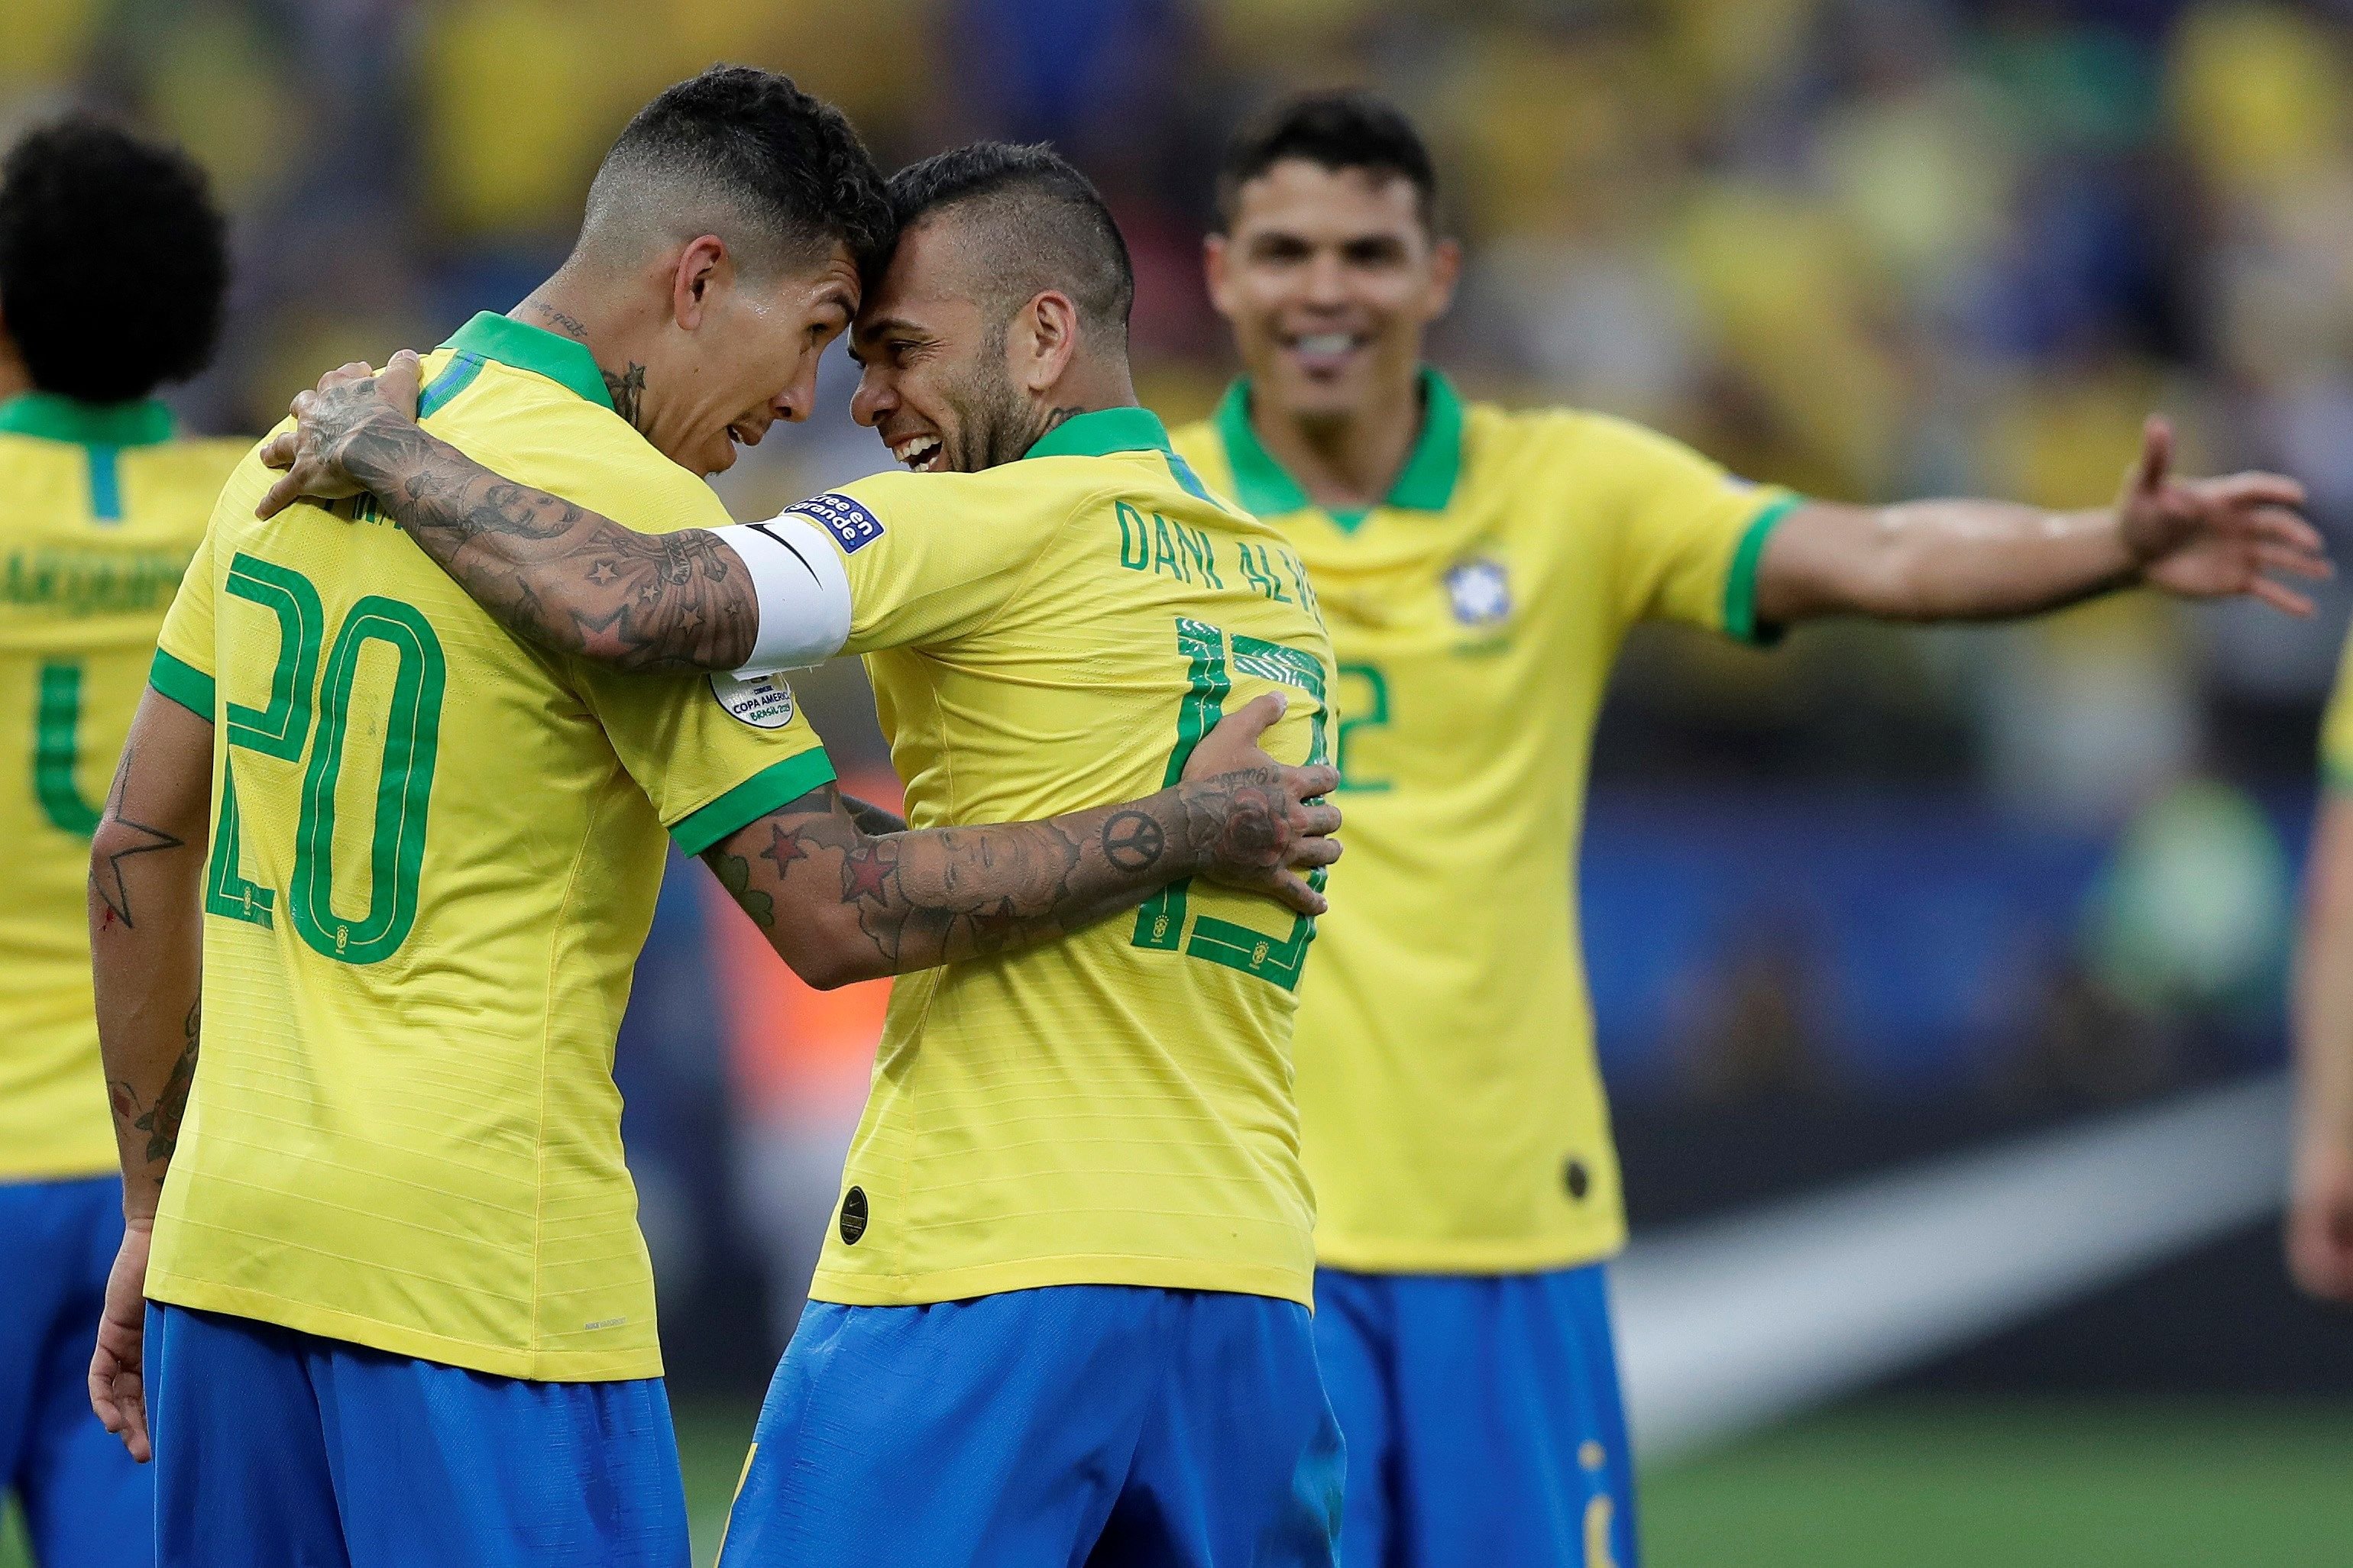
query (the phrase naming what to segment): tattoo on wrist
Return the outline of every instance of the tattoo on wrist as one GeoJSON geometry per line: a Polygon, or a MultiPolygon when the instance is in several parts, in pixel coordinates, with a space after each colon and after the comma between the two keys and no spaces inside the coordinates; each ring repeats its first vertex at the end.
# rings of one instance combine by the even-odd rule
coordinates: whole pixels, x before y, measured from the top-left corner
{"type": "Polygon", "coordinates": [[[1100,839],[1105,857],[1115,868],[1134,874],[1149,870],[1159,862],[1166,846],[1166,837],[1159,823],[1145,812],[1132,809],[1117,812],[1104,824],[1100,839]]]}
{"type": "Polygon", "coordinates": [[[142,1105],[134,1088],[123,1079],[110,1082],[110,1100],[116,1119],[132,1130],[148,1134],[143,1157],[148,1163],[169,1162],[175,1151],[199,1054],[201,1000],[192,1005],[184,1022],[184,1048],[153,1102],[142,1105]]]}

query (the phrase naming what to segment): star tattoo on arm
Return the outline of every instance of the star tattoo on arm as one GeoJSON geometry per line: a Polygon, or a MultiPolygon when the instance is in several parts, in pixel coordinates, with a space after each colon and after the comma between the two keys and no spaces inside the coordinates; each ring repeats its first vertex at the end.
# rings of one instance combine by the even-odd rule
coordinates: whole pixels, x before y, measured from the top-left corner
{"type": "Polygon", "coordinates": [[[136,856],[185,847],[184,838],[124,816],[121,808],[134,754],[127,745],[111,788],[105,815],[118,828],[109,841],[124,840],[119,847],[109,847],[100,858],[94,858],[90,873],[90,886],[103,906],[102,921],[135,929],[131,899],[123,873],[123,862],[136,856]]]}

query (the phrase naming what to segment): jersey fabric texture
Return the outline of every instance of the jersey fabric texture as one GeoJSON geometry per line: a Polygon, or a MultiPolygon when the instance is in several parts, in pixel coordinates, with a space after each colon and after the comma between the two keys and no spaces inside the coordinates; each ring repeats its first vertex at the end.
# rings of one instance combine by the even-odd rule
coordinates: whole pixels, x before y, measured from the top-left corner
{"type": "Polygon", "coordinates": [[[670,1408],[659,1379],[556,1384],[491,1376],[237,1318],[173,1307],[150,1307],[145,1342],[158,1521],[153,1563],[159,1568],[254,1568],[260,1563],[320,1568],[686,1568],[691,1559],[685,1502],[670,1408]]]}
{"type": "Polygon", "coordinates": [[[790,1563],[799,1568],[864,1568],[868,1564],[1090,1564],[1093,1568],[1325,1568],[1335,1562],[1343,1465],[1339,1435],[1319,1382],[1308,1310],[1294,1302],[1229,1293],[1074,1285],[901,1309],[811,1303],[774,1379],[754,1437],[719,1562],[725,1568],[790,1563]]]}
{"type": "Polygon", "coordinates": [[[1547,1273],[1474,1277],[1364,1275],[1329,1268],[1319,1271],[1314,1324],[1319,1364],[1346,1440],[1346,1486],[1340,1559],[1390,1568],[1484,1568],[1518,1563],[1637,1568],[1632,1469],[1602,1266],[1547,1273]]]}
{"type": "Polygon", "coordinates": [[[2320,759],[2323,785],[2335,792],[2353,792],[2353,637],[2348,637],[2333,689],[2325,711],[2320,732],[2320,759]]]}
{"type": "Polygon", "coordinates": [[[102,1306],[104,1287],[123,1233],[121,1184],[118,1176],[0,1185],[0,1506],[12,1491],[20,1504],[35,1563],[44,1568],[150,1568],[153,1553],[153,1470],[134,1463],[119,1439],[105,1431],[90,1411],[87,1381],[94,1328],[102,1306]]]}
{"type": "Polygon", "coordinates": [[[1602,1258],[1623,1244],[1623,1210],[1575,921],[1574,869],[1593,729],[1620,642],[1636,621],[1662,618],[1753,639],[1755,569],[1768,531],[1795,498],[1743,485],[1681,445],[1616,419],[1573,412],[1515,413],[1463,402],[1443,377],[1425,371],[1423,431],[1384,505],[1339,517],[1313,505],[1251,433],[1246,386],[1236,386],[1213,420],[1182,429],[1174,443],[1206,481],[1278,526],[1308,569],[1330,626],[1341,675],[1335,703],[1345,846],[1296,1028],[1297,1091],[1323,1263],[1373,1272],[1510,1272],[1550,1269],[1602,1258]]]}
{"type": "MultiPolygon", "coordinates": [[[[252,508],[272,476],[255,455],[235,471],[164,629],[153,684],[215,722],[216,808],[206,896],[203,1056],[155,1230],[148,1295],[499,1375],[552,1379],[636,1378],[659,1373],[652,1281],[623,1151],[611,1058],[634,961],[649,926],[670,835],[691,854],[830,779],[832,768],[781,683],[753,701],[727,677],[608,673],[518,644],[371,507],[297,507],[260,523],[252,508]]],[[[486,314],[426,362],[425,427],[508,476],[607,513],[714,525],[728,519],[708,487],[657,452],[615,414],[586,349],[530,326],[486,314]]]]}
{"type": "MultiPolygon", "coordinates": [[[[1201,884],[1174,885],[1141,907],[1062,941],[932,969],[896,982],[867,1107],[849,1152],[839,1206],[811,1288],[818,1300],[894,1306],[1060,1284],[1124,1284],[1251,1292],[1307,1302],[1312,1295],[1312,1205],[1300,1165],[1289,1047],[1292,1019],[1314,926],[1268,899],[1201,884]]],[[[914,827],[1031,819],[1147,794],[1176,782],[1193,747],[1228,708],[1277,689],[1292,700],[1265,745],[1293,763],[1325,752],[1333,662],[1304,571],[1275,531],[1211,496],[1171,452],[1156,417],[1129,407],[1071,418],[1017,461],[976,474],[876,476],[801,505],[842,548],[855,607],[848,650],[863,655],[914,827]]],[[[1113,827],[1113,856],[1152,851],[1143,826],[1113,827]]]]}
{"type": "Polygon", "coordinates": [[[98,405],[34,392],[0,403],[0,840],[8,846],[5,872],[0,872],[0,1182],[100,1174],[118,1169],[94,1021],[86,908],[90,844],[166,610],[227,474],[248,447],[245,442],[173,439],[170,412],[155,402],[98,405]]]}

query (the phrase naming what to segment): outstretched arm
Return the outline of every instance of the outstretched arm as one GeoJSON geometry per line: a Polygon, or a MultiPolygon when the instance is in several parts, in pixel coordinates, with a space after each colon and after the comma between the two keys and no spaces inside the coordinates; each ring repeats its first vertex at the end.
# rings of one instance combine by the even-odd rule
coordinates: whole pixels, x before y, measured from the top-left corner
{"type": "Polygon", "coordinates": [[[2305,1290],[2324,1299],[2353,1304],[2353,795],[2325,789],[2316,821],[2295,969],[2293,1023],[2297,1084],[2293,1167],[2285,1239],[2291,1273],[2305,1290]]]}
{"type": "Polygon", "coordinates": [[[621,669],[739,669],[752,658],[760,626],[755,585],[742,558],[711,529],[642,532],[541,490],[510,481],[426,432],[415,420],[420,362],[404,350],[378,374],[363,363],[346,364],[293,400],[298,426],[265,447],[264,461],[288,470],[256,509],[264,519],[301,499],[333,500],[364,491],[483,608],[514,635],[546,648],[621,669]]]}
{"type": "Polygon", "coordinates": [[[1195,875],[1264,893],[1306,914],[1323,913],[1325,902],[1301,874],[1337,859],[1338,810],[1315,801],[1338,782],[1330,767],[1283,767],[1257,749],[1257,738],[1283,710],[1283,698],[1270,693],[1231,714],[1199,744],[1180,784],[1141,799],[1029,823],[872,834],[831,785],[753,823],[703,854],[706,863],[797,974],[822,989],[1054,939],[1134,906],[1166,883],[1195,875]]]}
{"type": "Polygon", "coordinates": [[[1873,508],[1812,502],[1799,507],[1776,527],[1758,565],[1758,619],[1778,625],[1822,616],[1857,615],[1911,621],[1999,619],[2049,611],[2123,586],[2144,583],[2188,599],[2251,595],[2295,616],[2311,615],[2311,601],[2271,574],[2321,579],[2331,574],[2320,536],[2301,515],[2304,489],[2294,479],[2261,472],[2189,480],[2170,476],[2172,432],[2164,420],[2152,417],[2144,432],[2144,447],[2114,507],[2063,513],[1986,500],[1931,500],[1873,508]]]}
{"type": "Polygon", "coordinates": [[[125,1235],[109,1279],[89,1380],[92,1408],[140,1462],[150,1458],[143,1391],[143,1289],[149,1237],[193,1083],[198,1053],[201,977],[201,887],[208,832],[213,731],[211,723],[150,689],[138,709],[92,846],[88,901],[100,1047],[124,1179],[125,1235]]]}

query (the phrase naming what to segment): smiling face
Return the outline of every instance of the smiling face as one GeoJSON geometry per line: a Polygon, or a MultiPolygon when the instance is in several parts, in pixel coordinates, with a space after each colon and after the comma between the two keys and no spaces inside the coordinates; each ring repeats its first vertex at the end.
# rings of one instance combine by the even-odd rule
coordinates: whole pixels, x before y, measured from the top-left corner
{"type": "Polygon", "coordinates": [[[1206,250],[1210,298],[1232,328],[1240,357],[1258,395],[1290,416],[1309,418],[1350,418],[1384,397],[1409,396],[1421,362],[1423,334],[1451,305],[1460,253],[1451,240],[1434,240],[1418,211],[1416,186],[1402,175],[1361,168],[1328,169],[1306,158],[1278,161],[1237,190],[1228,234],[1210,236],[1206,250]]]}
{"type": "MultiPolygon", "coordinates": [[[[776,421],[806,419],[815,404],[817,367],[825,347],[845,330],[860,305],[859,273],[847,247],[838,244],[814,264],[782,268],[765,279],[745,274],[723,256],[697,282],[681,282],[681,330],[666,334],[660,363],[645,368],[634,422],[663,453],[697,474],[713,475],[733,466],[738,446],[755,446],[776,421]]],[[[633,395],[626,378],[614,395],[626,416],[633,395]]]]}
{"type": "Polygon", "coordinates": [[[920,222],[902,236],[886,273],[865,305],[852,331],[851,353],[864,369],[851,408],[857,422],[873,428],[900,462],[917,472],[974,472],[1018,458],[1035,438],[1035,418],[1008,363],[1006,321],[991,321],[982,302],[987,291],[971,287],[952,221],[920,222]]]}

